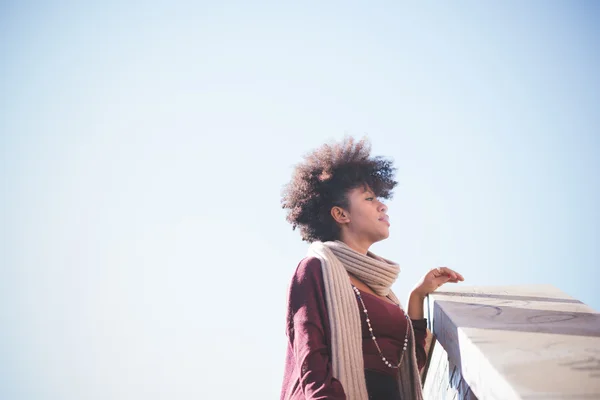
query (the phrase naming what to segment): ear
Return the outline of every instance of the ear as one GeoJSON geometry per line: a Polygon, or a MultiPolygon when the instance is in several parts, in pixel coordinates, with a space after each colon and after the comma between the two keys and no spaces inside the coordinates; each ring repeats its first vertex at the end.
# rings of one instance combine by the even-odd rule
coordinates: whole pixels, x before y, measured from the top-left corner
{"type": "Polygon", "coordinates": [[[333,218],[336,222],[340,224],[349,223],[350,219],[348,213],[342,208],[338,206],[334,206],[331,210],[331,214],[333,218]]]}

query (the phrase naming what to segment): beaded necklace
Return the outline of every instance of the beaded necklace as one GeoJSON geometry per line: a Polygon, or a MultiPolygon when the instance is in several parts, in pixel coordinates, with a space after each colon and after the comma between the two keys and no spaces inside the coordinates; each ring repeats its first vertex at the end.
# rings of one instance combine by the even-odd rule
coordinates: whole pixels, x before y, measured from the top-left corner
{"type": "Polygon", "coordinates": [[[407,327],[403,347],[398,365],[395,365],[391,363],[384,357],[380,348],[378,344],[371,325],[367,310],[358,288],[353,285],[351,285],[356,295],[362,306],[366,319],[372,339],[375,345],[384,364],[390,368],[398,369],[402,362],[404,354],[407,348],[408,342],[409,324],[408,320],[408,316],[405,312],[405,317],[407,320],[407,327]]]}

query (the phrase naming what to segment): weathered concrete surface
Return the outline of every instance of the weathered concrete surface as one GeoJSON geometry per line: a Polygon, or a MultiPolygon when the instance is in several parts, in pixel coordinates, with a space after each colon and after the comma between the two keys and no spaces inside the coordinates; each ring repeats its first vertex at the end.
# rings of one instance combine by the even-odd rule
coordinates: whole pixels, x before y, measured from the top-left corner
{"type": "Polygon", "coordinates": [[[463,398],[470,389],[479,400],[544,399],[600,399],[600,314],[552,286],[546,285],[495,287],[462,287],[436,292],[430,296],[429,310],[433,317],[433,332],[437,340],[431,355],[431,363],[425,381],[425,393],[428,399],[463,398]],[[439,368],[445,368],[449,379],[443,384],[439,368]],[[456,396],[451,391],[444,384],[455,387],[456,396]],[[438,389],[432,389],[436,380],[438,389]],[[436,356],[439,364],[434,365],[436,356]],[[462,384],[463,394],[459,393],[462,384]]]}
{"type": "Polygon", "coordinates": [[[433,343],[429,359],[429,368],[427,371],[427,377],[424,381],[423,391],[425,400],[478,400],[462,376],[461,370],[448,359],[448,355],[442,346],[438,343],[433,343]]]}

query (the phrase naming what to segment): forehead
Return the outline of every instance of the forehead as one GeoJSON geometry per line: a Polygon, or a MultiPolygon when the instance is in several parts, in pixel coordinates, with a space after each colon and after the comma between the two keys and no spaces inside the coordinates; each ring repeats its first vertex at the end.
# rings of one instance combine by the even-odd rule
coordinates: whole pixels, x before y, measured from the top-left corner
{"type": "Polygon", "coordinates": [[[355,188],[349,190],[348,192],[348,196],[351,197],[361,196],[366,194],[373,195],[375,194],[369,186],[365,184],[355,188]]]}

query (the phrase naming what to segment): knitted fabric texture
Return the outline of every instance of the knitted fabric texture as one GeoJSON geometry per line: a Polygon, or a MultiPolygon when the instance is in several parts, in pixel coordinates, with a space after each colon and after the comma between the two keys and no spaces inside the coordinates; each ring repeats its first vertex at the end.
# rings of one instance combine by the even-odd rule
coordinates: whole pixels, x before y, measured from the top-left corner
{"type": "MultiPolygon", "coordinates": [[[[360,313],[348,274],[349,273],[357,277],[371,288],[377,295],[389,297],[400,306],[400,302],[391,290],[391,286],[398,276],[401,268],[396,264],[369,252],[365,255],[355,251],[340,241],[328,242],[313,242],[309,248],[307,256],[316,257],[321,261],[325,292],[325,296],[331,330],[331,355],[333,376],[340,381],[349,400],[368,400],[364,369],[360,313]]],[[[398,378],[401,398],[408,400],[423,400],[421,381],[417,365],[414,332],[410,318],[406,320],[409,325],[408,346],[398,371],[398,378]]]]}

